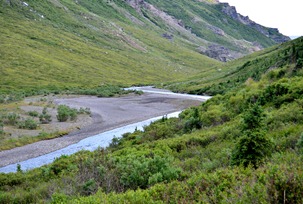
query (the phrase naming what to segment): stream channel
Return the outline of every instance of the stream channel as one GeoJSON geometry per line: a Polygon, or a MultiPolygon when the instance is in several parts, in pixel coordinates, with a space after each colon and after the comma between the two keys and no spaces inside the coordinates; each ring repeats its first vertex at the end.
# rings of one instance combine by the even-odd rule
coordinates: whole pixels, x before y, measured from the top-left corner
{"type": "MultiPolygon", "coordinates": [[[[22,170],[27,170],[39,167],[53,162],[57,158],[63,155],[70,155],[82,150],[87,150],[92,151],[98,148],[104,148],[108,147],[114,137],[119,138],[124,134],[129,132],[133,132],[137,129],[138,130],[143,130],[143,127],[148,125],[152,122],[161,119],[164,115],[160,115],[160,116],[152,118],[139,122],[128,125],[98,134],[84,139],[76,143],[50,153],[46,154],[33,158],[13,164],[8,165],[0,168],[0,172],[5,173],[16,172],[18,163],[21,165],[22,170]]],[[[195,100],[202,101],[208,100],[211,96],[203,96],[184,94],[180,94],[171,92],[167,90],[157,89],[150,87],[132,87],[128,89],[134,90],[138,90],[142,91],[146,93],[153,93],[177,96],[181,98],[191,98],[195,100]]],[[[166,115],[165,114],[166,118],[177,117],[181,111],[177,111],[166,115]]]]}

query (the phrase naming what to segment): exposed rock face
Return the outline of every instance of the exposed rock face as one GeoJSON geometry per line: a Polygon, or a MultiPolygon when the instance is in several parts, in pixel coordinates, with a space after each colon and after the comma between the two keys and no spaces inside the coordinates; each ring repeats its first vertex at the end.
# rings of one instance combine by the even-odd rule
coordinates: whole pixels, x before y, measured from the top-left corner
{"type": "Polygon", "coordinates": [[[127,3],[135,9],[136,9],[137,12],[140,12],[141,8],[142,4],[143,6],[145,2],[143,1],[145,0],[126,0],[127,3]]]}
{"type": "Polygon", "coordinates": [[[209,45],[207,48],[203,47],[199,47],[198,49],[199,53],[203,54],[211,58],[213,58],[223,62],[226,62],[235,59],[239,57],[236,53],[223,46],[215,44],[211,44],[213,45],[209,45]]]}
{"type": "MultiPolygon", "coordinates": [[[[125,0],[127,3],[148,20],[150,20],[149,15],[157,17],[157,19],[161,19],[166,25],[168,29],[161,36],[171,41],[180,35],[186,39],[194,43],[198,47],[197,51],[202,54],[207,56],[224,62],[236,59],[250,53],[260,50],[264,48],[256,38],[256,42],[251,42],[241,38],[234,38],[228,34],[220,24],[214,24],[205,19],[203,16],[197,15],[192,15],[191,23],[201,26],[198,29],[211,31],[214,34],[211,38],[205,34],[205,39],[203,35],[197,35],[192,29],[192,25],[181,17],[183,15],[177,17],[151,3],[144,0],[125,0]],[[230,44],[226,46],[229,41],[230,44]],[[146,11],[148,15],[146,17],[146,11]],[[221,44],[217,42],[223,42],[221,44]],[[213,40],[217,38],[218,40],[213,40]]],[[[220,3],[219,0],[198,0],[198,1],[212,6],[212,3],[216,8],[220,8],[217,12],[223,12],[227,16],[217,21],[225,21],[227,25],[230,20],[228,16],[234,20],[254,29],[265,36],[263,37],[272,39],[272,42],[280,43],[285,42],[290,40],[290,38],[279,33],[278,29],[272,28],[268,28],[258,24],[246,17],[239,14],[234,6],[231,6],[227,3],[220,3]]],[[[151,23],[155,23],[152,19],[151,23]]],[[[236,31],[237,27],[234,28],[236,31]]]]}
{"type": "Polygon", "coordinates": [[[217,35],[224,36],[225,34],[225,32],[221,29],[215,26],[209,25],[208,24],[207,28],[217,35]]]}
{"type": "Polygon", "coordinates": [[[274,40],[275,42],[280,43],[282,43],[291,40],[290,38],[281,34],[277,28],[268,28],[258,24],[255,22],[251,20],[250,20],[248,16],[244,16],[238,13],[237,12],[236,8],[233,6],[231,6],[227,3],[221,3],[222,7],[222,12],[234,19],[238,21],[255,29],[264,35],[274,40]]]}

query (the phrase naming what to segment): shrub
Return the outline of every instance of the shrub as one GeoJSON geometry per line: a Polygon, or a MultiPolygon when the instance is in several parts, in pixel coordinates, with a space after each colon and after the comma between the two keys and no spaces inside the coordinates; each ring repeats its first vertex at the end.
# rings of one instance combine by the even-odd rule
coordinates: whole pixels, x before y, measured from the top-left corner
{"type": "Polygon", "coordinates": [[[263,111],[259,105],[255,104],[254,106],[249,109],[245,114],[244,112],[243,118],[244,124],[243,122],[242,128],[244,132],[244,136],[240,138],[233,151],[231,163],[234,165],[242,165],[246,167],[252,165],[256,168],[261,164],[266,156],[270,156],[273,145],[271,141],[265,136],[265,132],[263,129],[263,120],[264,116],[263,111]]]}
{"type": "Polygon", "coordinates": [[[303,153],[303,133],[301,133],[301,135],[296,144],[297,148],[298,146],[299,151],[303,153]]]}
{"type": "Polygon", "coordinates": [[[264,132],[260,131],[261,132],[252,132],[249,134],[242,136],[236,145],[232,155],[232,162],[231,160],[232,165],[242,165],[245,167],[251,165],[256,168],[262,163],[265,157],[270,155],[271,154],[272,146],[272,142],[265,136],[264,132]]]}
{"type": "Polygon", "coordinates": [[[51,116],[52,115],[48,114],[47,109],[48,108],[44,107],[42,112],[43,113],[39,115],[39,119],[42,124],[47,124],[51,122],[52,121],[51,116]]]}
{"type": "Polygon", "coordinates": [[[57,117],[58,121],[63,122],[67,121],[70,117],[70,120],[75,120],[77,117],[78,111],[76,109],[68,107],[69,106],[63,105],[59,105],[57,111],[58,112],[57,117]]]}
{"type": "Polygon", "coordinates": [[[6,99],[7,98],[3,95],[0,95],[0,104],[3,103],[5,103],[6,99]]]}
{"type": "Polygon", "coordinates": [[[50,114],[40,114],[39,119],[42,124],[47,124],[51,122],[52,121],[51,116],[50,114]]]}
{"type": "Polygon", "coordinates": [[[118,168],[121,173],[120,183],[124,186],[131,189],[143,188],[143,189],[160,182],[168,182],[178,178],[181,172],[181,170],[170,165],[172,161],[172,158],[163,158],[157,155],[152,158],[144,157],[145,156],[134,158],[135,157],[130,157],[124,161],[123,161],[118,164],[118,168]]]}
{"type": "Polygon", "coordinates": [[[18,114],[14,113],[9,113],[7,116],[8,124],[12,125],[16,125],[17,124],[19,119],[20,119],[20,116],[18,114]]]}
{"type": "Polygon", "coordinates": [[[25,129],[33,130],[37,128],[38,127],[38,123],[33,119],[32,118],[28,118],[23,121],[19,121],[18,124],[18,128],[25,129]]]}
{"type": "Polygon", "coordinates": [[[34,117],[38,117],[39,115],[40,114],[36,111],[30,111],[29,110],[28,115],[34,117]]]}

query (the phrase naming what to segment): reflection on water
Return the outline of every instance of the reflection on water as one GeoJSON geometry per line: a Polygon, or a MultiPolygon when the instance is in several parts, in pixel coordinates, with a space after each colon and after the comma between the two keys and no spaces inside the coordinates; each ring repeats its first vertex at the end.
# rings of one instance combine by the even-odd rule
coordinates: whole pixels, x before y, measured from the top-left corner
{"type": "MultiPolygon", "coordinates": [[[[22,170],[26,170],[35,168],[40,167],[46,164],[53,162],[55,158],[57,158],[63,155],[70,155],[75,153],[81,150],[87,150],[91,151],[95,150],[99,147],[105,148],[109,145],[114,137],[120,138],[124,133],[130,132],[134,132],[137,128],[139,130],[143,130],[143,127],[148,125],[152,122],[160,119],[164,116],[160,116],[154,118],[122,127],[93,136],[86,138],[75,144],[68,146],[64,148],[44,155],[34,158],[23,161],[19,163],[17,163],[21,165],[22,170]]],[[[11,172],[16,172],[17,164],[11,164],[7,166],[0,168],[0,172],[8,173],[11,172]]],[[[180,110],[179,112],[175,112],[167,115],[167,118],[178,117],[180,110]]]]}

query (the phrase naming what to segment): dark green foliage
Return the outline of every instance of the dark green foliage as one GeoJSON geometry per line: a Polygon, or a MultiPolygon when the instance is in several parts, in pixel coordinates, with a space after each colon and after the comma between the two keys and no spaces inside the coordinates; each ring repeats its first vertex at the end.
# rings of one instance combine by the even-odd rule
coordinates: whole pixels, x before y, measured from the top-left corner
{"type": "Polygon", "coordinates": [[[264,116],[263,111],[259,105],[255,103],[248,111],[244,113],[243,118],[243,125],[242,129],[244,134],[239,140],[234,148],[231,161],[232,165],[242,165],[245,167],[251,165],[256,168],[262,163],[265,158],[271,155],[272,151],[272,147],[273,145],[271,140],[267,138],[264,129],[264,125],[263,120],[264,116]]]}
{"type": "Polygon", "coordinates": [[[195,129],[199,129],[203,126],[202,125],[199,114],[198,108],[192,108],[192,112],[187,113],[180,116],[183,119],[185,119],[184,126],[184,130],[185,132],[189,132],[195,129]]]}
{"type": "Polygon", "coordinates": [[[162,158],[156,155],[151,156],[153,157],[145,157],[143,156],[135,158],[131,156],[122,161],[118,164],[118,168],[121,173],[120,183],[127,189],[131,189],[136,190],[134,189],[140,188],[144,189],[150,186],[160,182],[169,182],[178,178],[181,172],[181,169],[170,166],[170,163],[172,163],[172,158],[162,158]]]}
{"type": "Polygon", "coordinates": [[[243,118],[243,127],[242,129],[247,132],[261,129],[263,128],[262,126],[264,125],[263,122],[265,116],[263,111],[260,105],[256,104],[252,106],[248,111],[244,113],[243,118]]]}
{"type": "Polygon", "coordinates": [[[17,173],[22,173],[21,165],[19,164],[17,164],[17,173]]]}
{"type": "Polygon", "coordinates": [[[240,138],[236,145],[235,149],[234,149],[231,162],[232,165],[242,165],[246,167],[250,165],[251,165],[256,168],[257,167],[261,164],[263,163],[264,159],[272,154],[272,147],[273,145],[271,140],[270,140],[266,137],[264,132],[258,131],[259,132],[255,131],[254,132],[248,133],[240,138]]]}

